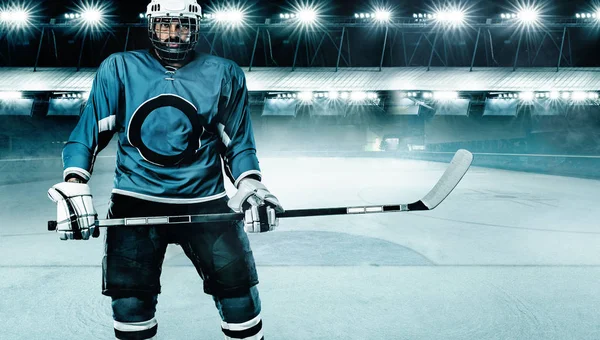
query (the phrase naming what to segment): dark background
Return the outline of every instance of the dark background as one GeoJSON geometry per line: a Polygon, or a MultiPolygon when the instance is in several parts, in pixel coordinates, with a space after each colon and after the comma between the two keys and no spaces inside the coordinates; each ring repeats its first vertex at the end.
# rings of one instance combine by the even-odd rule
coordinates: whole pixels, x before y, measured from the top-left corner
{"type": "MultiPolygon", "coordinates": [[[[533,155],[538,154],[553,154],[552,158],[514,156],[478,156],[479,164],[528,171],[536,171],[587,177],[598,177],[600,146],[600,106],[590,106],[580,113],[569,107],[561,116],[532,117],[525,109],[513,117],[481,117],[481,112],[472,108],[468,116],[434,116],[425,112],[416,116],[400,117],[386,114],[388,106],[352,110],[342,116],[330,117],[317,116],[308,108],[300,109],[295,117],[262,117],[264,94],[253,94],[252,111],[258,147],[261,153],[355,155],[419,157],[426,153],[407,152],[407,144],[426,144],[428,152],[452,152],[461,147],[480,153],[533,155]],[[385,143],[387,137],[400,140],[399,145],[388,148],[385,143]],[[376,137],[386,152],[373,153],[376,137]]],[[[104,32],[85,37],[73,27],[65,26],[44,32],[38,67],[95,67],[110,54],[124,50],[127,27],[117,27],[116,22],[141,23],[138,15],[145,10],[148,1],[133,1],[102,2],[111,17],[104,32]],[[52,47],[52,38],[56,38],[57,48],[52,47]]],[[[0,116],[0,159],[21,159],[31,157],[59,157],[64,143],[78,118],[33,116],[0,116]]],[[[52,17],[64,21],[64,13],[77,11],[77,2],[60,0],[35,2],[36,15],[29,30],[17,32],[0,31],[0,66],[24,66],[34,68],[41,30],[35,23],[49,23],[52,17]]],[[[513,67],[518,38],[514,27],[494,26],[482,34],[475,61],[475,67],[513,67]]],[[[560,27],[549,30],[541,28],[524,34],[517,63],[518,67],[556,67],[562,31],[560,27]]],[[[374,26],[348,29],[350,52],[346,45],[340,66],[379,66],[384,37],[384,28],[374,26]]],[[[435,34],[423,27],[404,31],[409,56],[414,51],[414,58],[405,58],[398,30],[390,30],[383,66],[427,66],[431,50],[430,45],[418,41],[422,35],[433,41],[435,34]]],[[[597,50],[600,26],[569,28],[561,67],[587,67],[600,66],[597,50]]],[[[291,29],[270,29],[270,47],[264,31],[259,40],[253,65],[273,67],[291,66],[298,35],[291,29]]],[[[430,66],[469,66],[477,34],[475,29],[448,33],[437,42],[436,49],[442,57],[434,57],[430,66]]],[[[219,31],[206,33],[207,40],[214,40],[215,54],[230,59],[245,67],[249,64],[255,33],[250,29],[235,31],[219,31]]],[[[327,39],[318,52],[316,48],[325,31],[314,31],[302,37],[297,66],[336,66],[337,49],[327,39]]],[[[267,17],[276,18],[279,13],[292,11],[293,7],[287,1],[245,2],[244,7],[249,9],[250,21],[262,24],[267,17]]],[[[557,21],[561,17],[573,18],[576,12],[593,11],[592,5],[585,1],[556,1],[542,9],[548,20],[557,21]]],[[[353,1],[320,2],[324,13],[333,19],[372,9],[362,2],[353,1]]],[[[497,18],[500,13],[513,10],[515,6],[508,2],[479,1],[462,3],[474,15],[497,18]]],[[[428,12],[434,8],[434,2],[399,2],[392,6],[395,14],[410,17],[415,12],[428,12]]],[[[142,26],[130,28],[127,51],[149,47],[146,28],[142,26]]],[[[332,40],[337,41],[341,35],[341,28],[328,27],[332,40]]],[[[209,45],[202,40],[197,49],[209,53],[209,45]]],[[[216,5],[200,2],[207,13],[216,5]]]]}
{"type": "MultiPolygon", "coordinates": [[[[39,67],[95,67],[111,53],[123,51],[127,39],[127,50],[149,48],[145,25],[130,28],[129,36],[127,27],[119,27],[117,23],[142,23],[138,15],[146,9],[148,1],[97,1],[104,8],[107,18],[105,29],[88,35],[73,25],[60,26],[45,30],[38,63],[39,67]],[[56,52],[53,44],[56,39],[56,52]]],[[[231,59],[244,67],[250,64],[255,34],[255,23],[264,23],[266,18],[277,18],[279,13],[293,11],[294,2],[274,1],[249,1],[239,5],[246,9],[248,28],[232,31],[215,30],[205,31],[198,45],[198,51],[211,52],[209,41],[214,43],[215,54],[231,59]]],[[[10,31],[0,30],[0,66],[31,66],[35,64],[41,33],[40,23],[48,23],[55,17],[57,24],[64,23],[64,13],[76,11],[82,2],[60,0],[47,1],[31,1],[29,6],[34,8],[31,26],[26,30],[10,31]]],[[[392,28],[387,39],[387,49],[382,66],[427,66],[434,34],[430,27],[401,30],[392,28]],[[418,40],[423,32],[430,41],[418,40]],[[404,58],[404,46],[408,51],[404,58]]],[[[518,44],[519,31],[514,27],[495,26],[482,31],[475,60],[475,67],[512,67],[518,44]]],[[[556,66],[563,26],[541,27],[524,33],[517,66],[529,67],[556,66]]],[[[343,55],[340,66],[379,66],[385,29],[378,25],[348,28],[344,49],[350,47],[351,59],[343,55]]],[[[298,31],[291,27],[269,29],[269,36],[264,29],[259,38],[253,66],[292,66],[298,31]]],[[[597,58],[600,33],[600,25],[595,24],[584,27],[569,27],[563,53],[566,59],[562,66],[573,67],[589,67],[600,66],[600,58],[597,58]]],[[[449,31],[435,44],[438,51],[444,50],[444,61],[434,55],[431,66],[470,66],[478,30],[469,26],[457,31],[449,31]]],[[[336,66],[337,52],[332,41],[338,42],[341,36],[341,27],[330,26],[327,31],[332,37],[325,39],[313,61],[312,54],[316,49],[326,30],[313,30],[302,37],[296,66],[336,66]]],[[[354,13],[370,11],[375,7],[359,1],[319,1],[322,20],[329,21],[353,17],[354,13]]],[[[540,9],[545,20],[555,22],[564,18],[574,18],[575,12],[594,12],[594,6],[589,1],[554,1],[540,9]]],[[[478,22],[485,22],[485,18],[499,18],[500,13],[515,10],[518,6],[511,2],[471,1],[460,4],[470,15],[478,17],[478,22]]],[[[411,17],[413,13],[432,12],[437,8],[434,2],[404,1],[384,4],[380,7],[392,8],[396,17],[411,17]]],[[[216,2],[201,2],[204,11],[209,12],[220,5],[216,2]]]]}

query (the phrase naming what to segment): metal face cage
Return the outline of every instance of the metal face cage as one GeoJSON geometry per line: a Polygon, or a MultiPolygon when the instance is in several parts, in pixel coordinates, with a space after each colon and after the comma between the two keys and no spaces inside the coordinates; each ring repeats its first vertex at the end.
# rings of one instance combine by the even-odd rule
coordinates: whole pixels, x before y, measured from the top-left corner
{"type": "Polygon", "coordinates": [[[149,38],[154,48],[157,52],[160,58],[166,62],[179,62],[186,59],[189,52],[194,50],[198,41],[199,33],[199,23],[197,18],[187,17],[182,16],[176,17],[156,17],[149,19],[148,34],[149,38]]]}

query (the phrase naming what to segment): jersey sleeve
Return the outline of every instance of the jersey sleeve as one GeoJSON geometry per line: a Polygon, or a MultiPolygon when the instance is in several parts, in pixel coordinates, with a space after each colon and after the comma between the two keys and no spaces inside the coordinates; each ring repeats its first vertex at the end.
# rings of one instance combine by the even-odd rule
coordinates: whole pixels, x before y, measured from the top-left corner
{"type": "Polygon", "coordinates": [[[88,181],[91,176],[95,159],[98,153],[107,146],[116,130],[117,121],[116,116],[118,108],[121,83],[117,74],[116,58],[114,55],[107,58],[100,66],[96,74],[88,100],[81,115],[78,123],[72,132],[62,152],[63,166],[63,177],[65,181],[69,175],[76,175],[88,181]]]}
{"type": "Polygon", "coordinates": [[[225,169],[228,175],[236,187],[242,179],[251,176],[261,179],[261,174],[258,160],[250,115],[250,111],[246,81],[244,73],[239,66],[233,64],[230,69],[229,76],[224,79],[222,85],[217,116],[219,117],[218,122],[218,130],[222,141],[225,146],[225,169]]]}

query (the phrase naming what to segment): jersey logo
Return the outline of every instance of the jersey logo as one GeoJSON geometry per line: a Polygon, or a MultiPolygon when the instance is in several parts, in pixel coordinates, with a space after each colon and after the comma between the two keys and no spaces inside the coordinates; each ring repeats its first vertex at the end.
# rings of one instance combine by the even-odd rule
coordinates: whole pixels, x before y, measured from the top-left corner
{"type": "Polygon", "coordinates": [[[128,132],[128,139],[131,145],[135,147],[143,158],[149,162],[159,166],[173,166],[178,164],[185,160],[192,160],[200,146],[200,138],[208,123],[205,117],[199,114],[197,108],[191,103],[185,99],[179,96],[171,94],[163,94],[147,101],[140,105],[133,115],[129,123],[128,132]],[[164,107],[173,107],[183,112],[188,119],[192,127],[192,134],[189,136],[187,148],[179,154],[175,155],[165,155],[152,150],[142,141],[142,126],[144,122],[153,111],[164,107]]]}

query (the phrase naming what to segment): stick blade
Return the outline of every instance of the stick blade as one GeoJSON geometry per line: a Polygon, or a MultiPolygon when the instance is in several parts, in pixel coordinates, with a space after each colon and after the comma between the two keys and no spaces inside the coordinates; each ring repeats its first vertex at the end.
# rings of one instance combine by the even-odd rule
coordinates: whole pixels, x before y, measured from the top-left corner
{"type": "Polygon", "coordinates": [[[448,167],[434,187],[430,191],[421,201],[429,210],[433,209],[436,207],[451,193],[461,180],[468,170],[473,160],[473,156],[472,153],[464,149],[460,149],[455,154],[448,167]]]}

